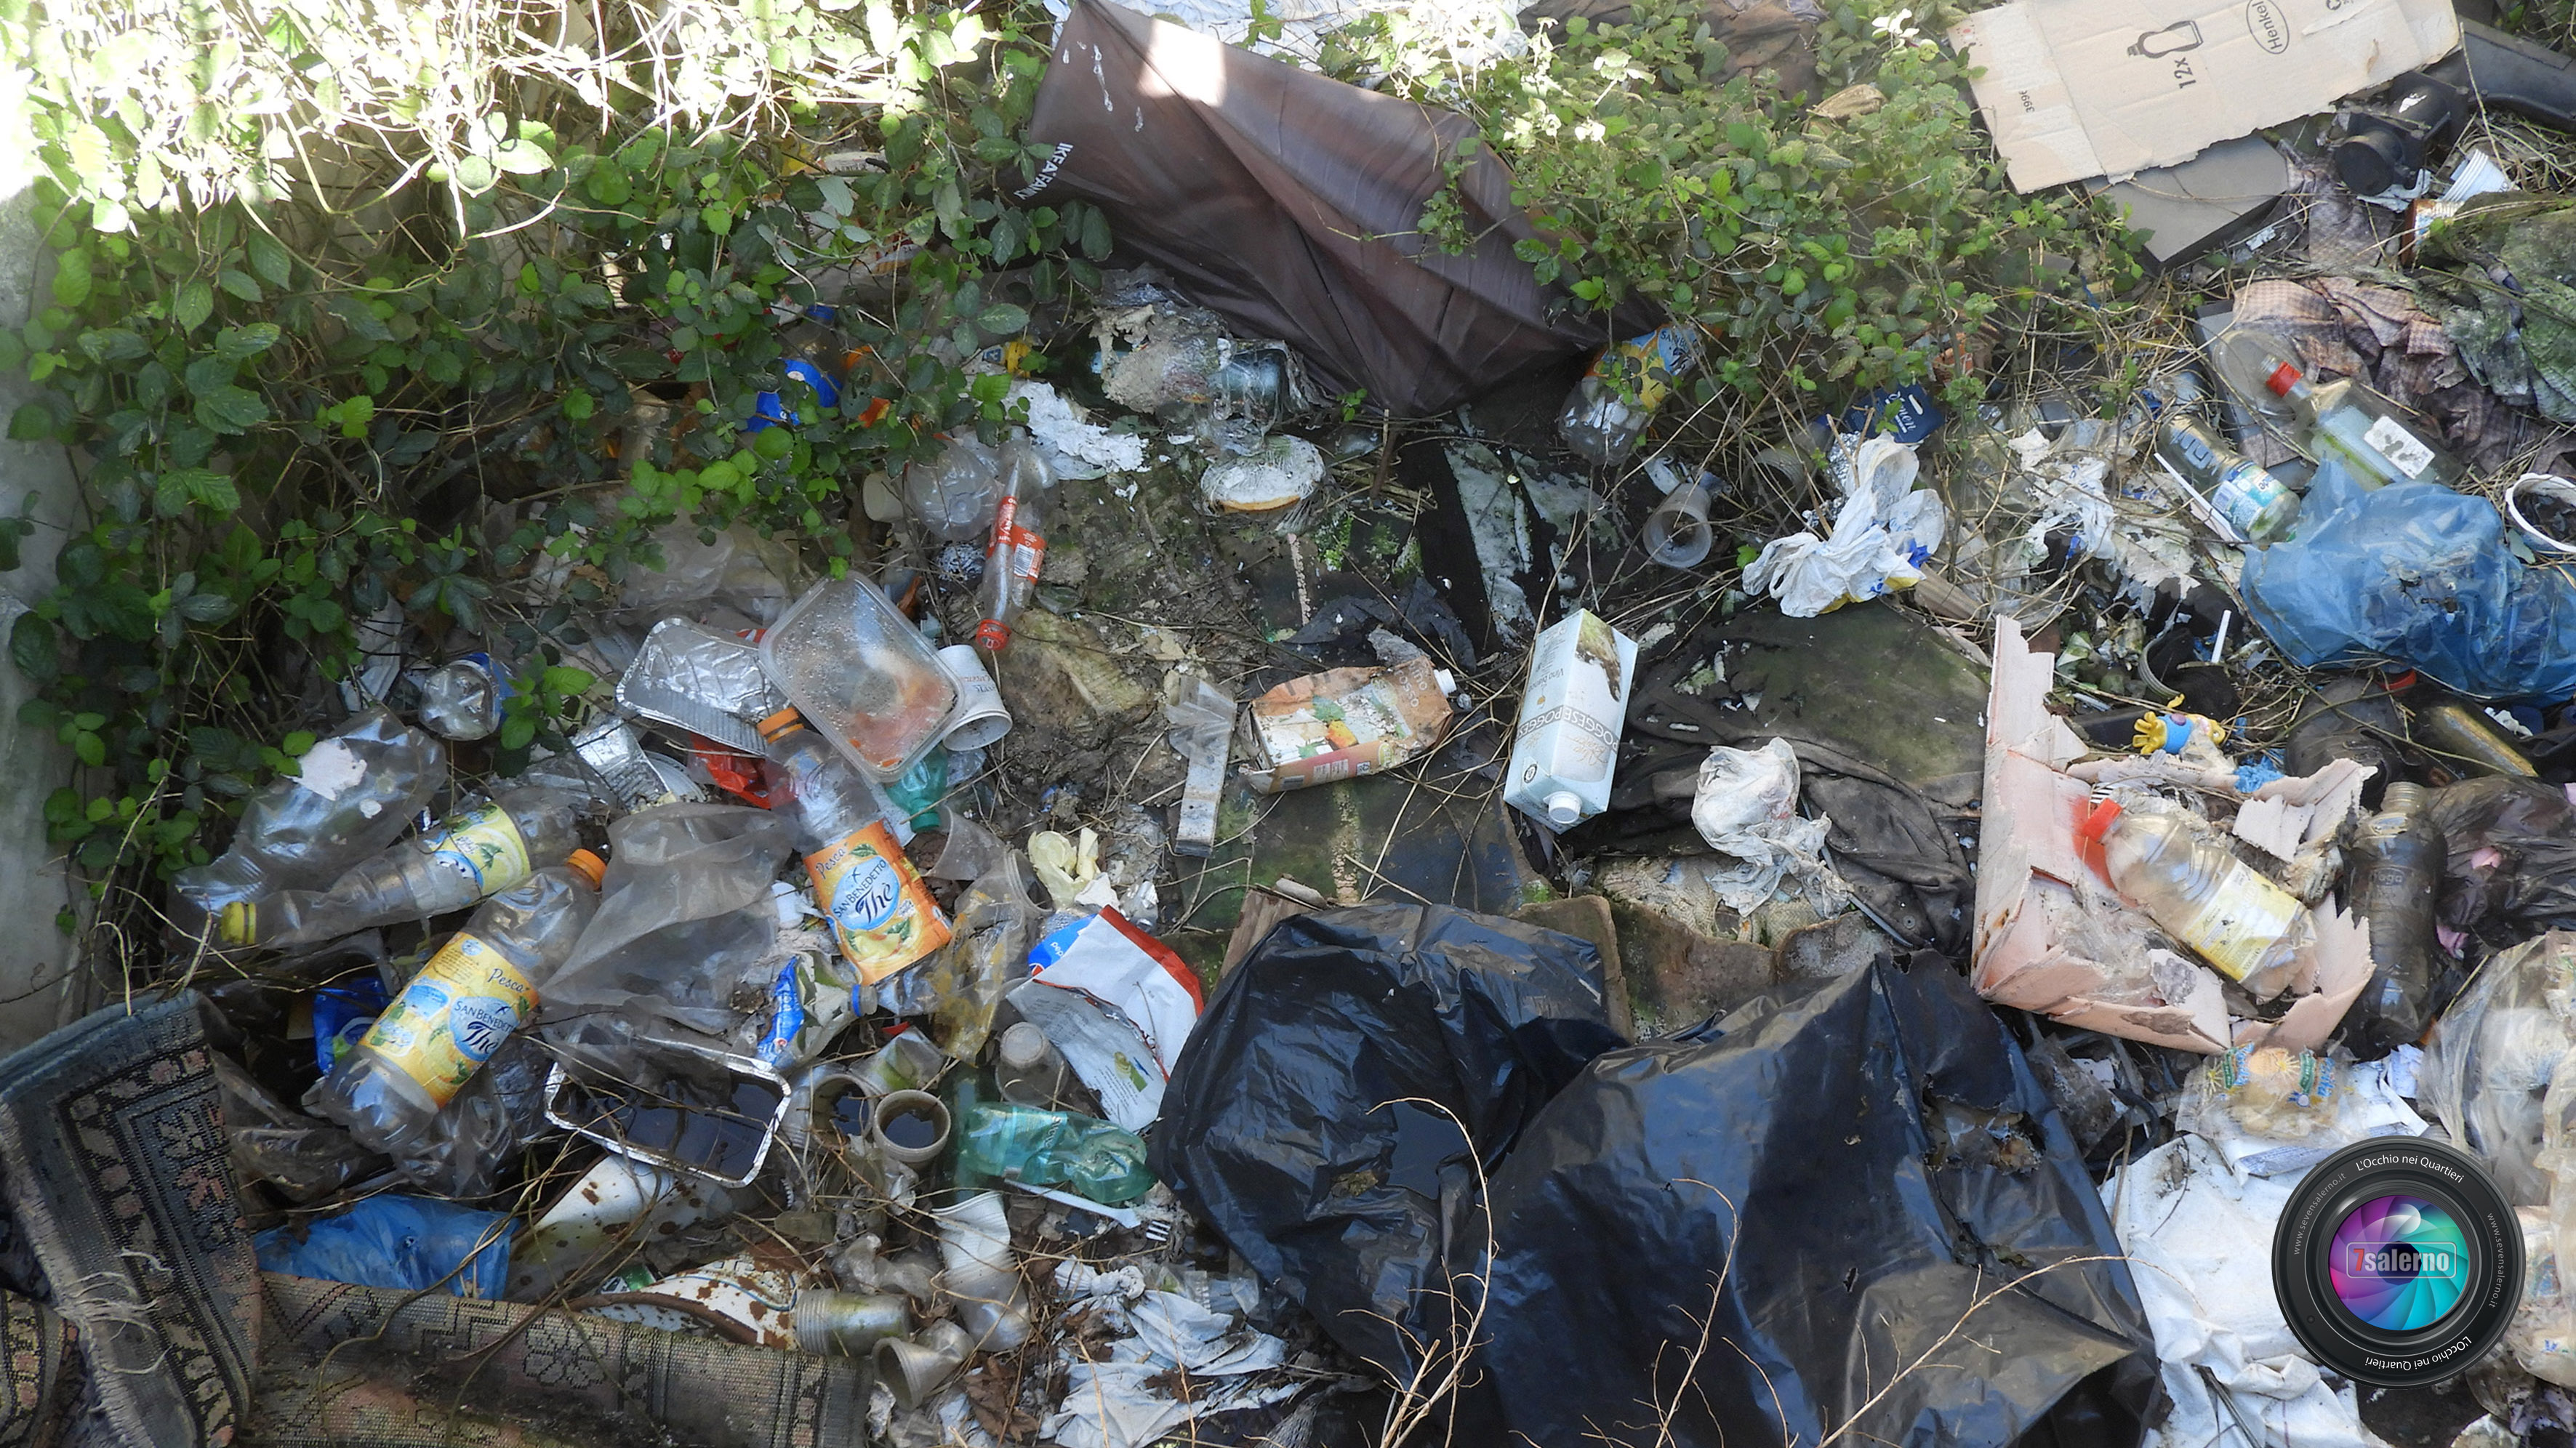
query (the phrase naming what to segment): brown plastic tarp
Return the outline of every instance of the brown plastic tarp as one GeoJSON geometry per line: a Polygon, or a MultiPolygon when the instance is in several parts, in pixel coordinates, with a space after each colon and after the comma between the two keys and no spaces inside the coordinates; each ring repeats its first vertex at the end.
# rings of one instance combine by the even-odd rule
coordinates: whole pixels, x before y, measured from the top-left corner
{"type": "Polygon", "coordinates": [[[1465,118],[1328,79],[1097,0],[1078,0],[1060,27],[1029,131],[1053,150],[1022,204],[1085,200],[1103,207],[1123,258],[1154,262],[1189,300],[1219,313],[1241,336],[1282,338],[1297,349],[1318,381],[1338,395],[1365,388],[1367,406],[1416,417],[1441,412],[1529,367],[1598,348],[1614,334],[1610,319],[1569,306],[1561,289],[1541,286],[1512,246],[1538,230],[1511,201],[1511,175],[1496,159],[1479,154],[1458,178],[1475,247],[1454,256],[1418,233],[1422,207],[1442,182],[1442,162],[1474,128],[1465,118]]]}

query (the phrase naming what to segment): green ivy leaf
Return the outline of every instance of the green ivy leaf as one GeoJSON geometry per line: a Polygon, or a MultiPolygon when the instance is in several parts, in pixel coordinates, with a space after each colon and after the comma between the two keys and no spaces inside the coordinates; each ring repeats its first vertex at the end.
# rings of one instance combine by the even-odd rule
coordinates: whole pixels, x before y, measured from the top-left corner
{"type": "Polygon", "coordinates": [[[500,747],[505,750],[525,749],[533,742],[536,732],[536,723],[533,717],[523,713],[514,715],[505,721],[499,734],[500,747]]]}
{"type": "Polygon", "coordinates": [[[292,275],[292,259],[284,245],[266,232],[253,228],[245,239],[252,270],[277,287],[284,288],[290,283],[292,275]]]}
{"type": "Polygon", "coordinates": [[[595,683],[595,675],[576,667],[558,665],[546,668],[541,678],[541,687],[547,693],[566,698],[581,695],[595,683]]]}
{"type": "Polygon", "coordinates": [[[149,348],[142,336],[131,328],[117,327],[82,332],[77,344],[93,361],[101,365],[134,360],[149,355],[149,348]]]}
{"type": "Polygon", "coordinates": [[[53,435],[53,420],[50,412],[43,404],[30,402],[22,405],[13,412],[8,429],[8,436],[12,441],[27,442],[43,441],[53,435]]]}
{"type": "Polygon", "coordinates": [[[219,332],[215,341],[215,354],[228,361],[238,362],[263,353],[277,344],[282,334],[279,326],[272,322],[261,322],[238,327],[228,327],[219,332]]]}
{"type": "Polygon", "coordinates": [[[210,319],[214,306],[213,290],[210,284],[202,278],[191,278],[182,284],[173,305],[173,317],[183,332],[192,331],[210,319]]]}
{"type": "Polygon", "coordinates": [[[585,190],[593,201],[604,206],[620,206],[630,199],[633,189],[632,180],[624,169],[613,160],[604,160],[591,173],[585,182],[585,190]]]}
{"type": "Polygon", "coordinates": [[[256,394],[237,386],[224,386],[200,395],[195,408],[195,417],[202,426],[219,435],[238,435],[267,420],[270,414],[263,400],[256,394]]]}
{"type": "Polygon", "coordinates": [[[292,758],[299,758],[310,752],[317,742],[317,737],[309,731],[293,731],[284,736],[280,743],[280,751],[292,758]]]}
{"type": "Polygon", "coordinates": [[[60,673],[59,636],[53,624],[33,613],[20,615],[12,627],[10,641],[10,657],[23,675],[40,684],[51,683],[60,673]]]}
{"type": "Polygon", "coordinates": [[[986,308],[977,319],[979,326],[989,333],[1014,334],[1024,332],[1029,324],[1028,312],[1016,304],[997,303],[986,308]]]}
{"type": "Polygon", "coordinates": [[[493,162],[501,172],[517,175],[533,175],[540,174],[552,168],[554,161],[544,147],[531,140],[517,139],[503,143],[494,155],[493,162]]]}
{"type": "Polygon", "coordinates": [[[1079,246],[1085,258],[1094,262],[1106,261],[1113,247],[1112,237],[1104,216],[1097,208],[1086,208],[1081,230],[1079,246]]]}
{"type": "Polygon", "coordinates": [[[94,282],[88,252],[76,246],[60,254],[52,284],[53,297],[62,306],[75,309],[85,304],[93,294],[94,282]]]}
{"type": "Polygon", "coordinates": [[[95,733],[83,732],[74,735],[73,744],[75,753],[82,764],[95,768],[104,766],[106,754],[104,740],[95,733]]]}
{"type": "Polygon", "coordinates": [[[263,300],[263,293],[256,280],[246,273],[230,267],[220,269],[217,282],[225,292],[244,302],[256,304],[263,300]]]}
{"type": "Polygon", "coordinates": [[[466,156],[457,163],[453,172],[454,184],[470,195],[478,195],[488,191],[497,183],[497,170],[492,160],[481,156],[466,156]]]}

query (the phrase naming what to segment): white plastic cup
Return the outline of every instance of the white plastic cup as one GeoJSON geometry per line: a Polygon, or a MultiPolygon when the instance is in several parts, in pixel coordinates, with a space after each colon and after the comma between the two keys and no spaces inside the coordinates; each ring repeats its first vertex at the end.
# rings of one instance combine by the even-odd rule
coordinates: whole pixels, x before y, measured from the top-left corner
{"type": "Polygon", "coordinates": [[[1694,568],[1708,557],[1713,547],[1713,531],[1707,517],[1711,497],[1703,482],[1695,480],[1676,486],[1646,520],[1644,531],[1644,547],[1650,558],[1659,565],[1679,569],[1694,568]]]}
{"type": "Polygon", "coordinates": [[[1014,723],[996,686],[972,645],[956,644],[938,649],[938,662],[956,683],[957,699],[941,742],[952,752],[985,748],[1006,735],[1014,723]]]}

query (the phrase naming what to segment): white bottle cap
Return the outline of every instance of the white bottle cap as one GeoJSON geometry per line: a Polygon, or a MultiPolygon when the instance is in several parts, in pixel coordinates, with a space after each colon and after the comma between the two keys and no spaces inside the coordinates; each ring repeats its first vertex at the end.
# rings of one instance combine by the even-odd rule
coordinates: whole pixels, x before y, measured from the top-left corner
{"type": "Polygon", "coordinates": [[[1548,820],[1560,829],[1579,823],[1583,816],[1581,797],[1571,791],[1559,790],[1549,795],[1545,802],[1548,820]]]}

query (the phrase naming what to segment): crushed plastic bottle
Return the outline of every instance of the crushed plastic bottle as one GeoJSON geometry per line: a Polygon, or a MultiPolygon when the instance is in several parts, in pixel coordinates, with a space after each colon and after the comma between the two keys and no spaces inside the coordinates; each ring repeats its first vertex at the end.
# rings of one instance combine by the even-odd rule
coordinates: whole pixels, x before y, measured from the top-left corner
{"type": "Polygon", "coordinates": [[[1024,446],[1005,452],[1017,455],[1005,475],[1005,489],[998,497],[978,597],[979,621],[974,642],[987,653],[996,653],[1008,646],[1014,621],[1033,596],[1042,567],[1046,547],[1043,493],[1050,481],[1043,467],[1024,446]]]}
{"type": "Polygon", "coordinates": [[[245,804],[231,847],[214,862],[178,873],[173,882],[181,929],[193,935],[228,909],[283,891],[322,889],[353,864],[390,847],[446,780],[445,747],[429,733],[406,725],[386,708],[367,708],[300,758],[298,775],[279,778],[253,794],[245,804]]]}
{"type": "Polygon", "coordinates": [[[970,432],[950,438],[936,456],[911,462],[902,473],[901,485],[906,511],[935,541],[966,544],[986,534],[1007,484],[1008,469],[1002,451],[986,445],[970,432]]]}
{"type": "Polygon", "coordinates": [[[1559,418],[1559,434],[1573,451],[1596,465],[1612,466],[1626,459],[1675,381],[1688,373],[1697,362],[1697,334],[1693,327],[1677,323],[1605,348],[1568,397],[1559,418]]]}
{"type": "Polygon", "coordinates": [[[402,920],[424,919],[463,908],[519,884],[538,868],[563,861],[575,844],[575,800],[563,792],[539,786],[503,789],[488,801],[450,817],[441,825],[349,869],[325,891],[284,891],[262,900],[230,903],[223,908],[220,927],[225,944],[271,948],[307,944],[402,920]]]}
{"type": "Polygon", "coordinates": [[[2363,820],[2349,850],[2352,905],[2368,927],[2373,974],[2347,1016],[2353,1027],[2347,1033],[2364,1059],[2374,1059],[2420,1038],[2431,1024],[2427,1006],[2440,963],[2434,917],[2446,866],[2446,837],[2427,809],[2424,791],[2414,783],[2389,783],[2377,810],[2363,820]]]}
{"type": "Polygon", "coordinates": [[[512,692],[487,653],[472,653],[454,660],[428,675],[421,683],[419,714],[423,726],[448,739],[463,742],[486,739],[500,728],[503,702],[512,692]]]}
{"type": "Polygon", "coordinates": [[[2207,835],[2180,808],[2153,798],[2126,803],[2111,799],[2096,805],[2078,832],[2080,841],[2100,848],[2109,882],[2160,926],[2261,1001],[2271,999],[2287,985],[2314,930],[2305,907],[2207,835]]]}
{"type": "Polygon", "coordinates": [[[2231,448],[2209,426],[2183,413],[2168,413],[2160,424],[2155,456],[2166,472],[2241,540],[2260,547],[2290,535],[2300,511],[2301,499],[2268,471],[2231,448]]]}
{"type": "Polygon", "coordinates": [[[818,903],[824,908],[842,953],[867,984],[882,980],[948,944],[951,926],[886,823],[884,799],[793,710],[783,710],[761,723],[769,751],[774,809],[792,819],[818,903]]]}
{"type": "Polygon", "coordinates": [[[485,902],[412,980],[317,1091],[315,1110],[347,1126],[360,1142],[397,1158],[422,1149],[458,1092],[533,1013],[544,983],[568,957],[596,911],[603,861],[588,851],[573,851],[565,864],[543,868],[485,902]]]}
{"type": "Polygon", "coordinates": [[[1008,1179],[1034,1186],[1060,1186],[1107,1206],[1120,1206],[1142,1197],[1154,1184],[1141,1137],[1107,1122],[1074,1113],[1004,1103],[973,1106],[965,1112],[958,1150],[960,1183],[1008,1179]]]}

